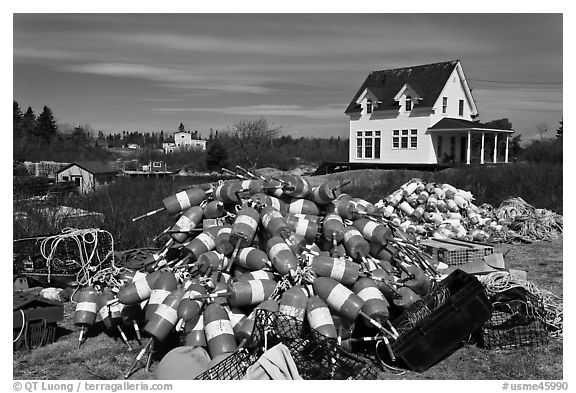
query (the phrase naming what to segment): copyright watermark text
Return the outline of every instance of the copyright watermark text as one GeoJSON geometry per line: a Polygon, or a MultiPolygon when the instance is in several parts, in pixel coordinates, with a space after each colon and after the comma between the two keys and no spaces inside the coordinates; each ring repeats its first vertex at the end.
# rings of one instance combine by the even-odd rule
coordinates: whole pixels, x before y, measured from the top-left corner
{"type": "Polygon", "coordinates": [[[559,390],[557,391],[567,390],[568,386],[568,382],[556,381],[548,381],[544,382],[543,381],[539,382],[535,382],[515,383],[504,382],[502,385],[502,390],[507,391],[507,390],[520,391],[550,391],[559,390]]]}
{"type": "Polygon", "coordinates": [[[134,391],[173,391],[173,386],[169,383],[149,383],[144,381],[134,382],[127,381],[119,382],[100,382],[88,381],[68,382],[36,381],[29,381],[27,382],[13,382],[13,389],[17,392],[24,391],[29,393],[42,391],[75,393],[84,392],[111,392],[134,391]]]}

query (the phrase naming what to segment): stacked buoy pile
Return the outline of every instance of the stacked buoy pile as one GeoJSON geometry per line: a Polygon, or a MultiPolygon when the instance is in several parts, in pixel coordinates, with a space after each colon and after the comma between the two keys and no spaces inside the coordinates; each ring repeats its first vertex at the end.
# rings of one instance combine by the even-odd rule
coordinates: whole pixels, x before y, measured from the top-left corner
{"type": "Polygon", "coordinates": [[[286,174],[275,177],[261,177],[238,166],[239,173],[232,172],[238,179],[221,182],[209,189],[191,188],[163,199],[163,207],[134,219],[138,220],[163,211],[174,215],[174,224],[157,235],[167,237],[165,244],[144,263],[145,269],[122,276],[123,285],[108,290],[86,287],[76,308],[75,322],[85,330],[95,322],[97,313],[111,319],[107,325],[116,329],[123,324],[135,328],[140,340],[139,325],[150,340],[141,350],[126,377],[131,374],[136,364],[155,343],[165,341],[171,334],[179,334],[183,345],[204,347],[214,362],[245,346],[254,326],[255,310],[264,309],[303,321],[327,337],[350,339],[350,325],[360,324],[382,342],[394,360],[391,343],[399,334],[389,320],[429,293],[440,278],[429,258],[411,235],[392,219],[383,218],[378,208],[367,201],[341,192],[344,184],[328,182],[312,187],[301,177],[286,174]]]}
{"type": "Polygon", "coordinates": [[[436,238],[440,239],[453,238],[469,241],[486,242],[526,242],[557,239],[562,233],[563,223],[562,216],[548,210],[535,208],[519,197],[506,199],[496,210],[492,205],[485,203],[478,206],[474,204],[474,198],[471,192],[457,188],[449,184],[426,183],[415,177],[403,185],[397,190],[376,203],[383,217],[407,232],[422,238],[436,238]]]}

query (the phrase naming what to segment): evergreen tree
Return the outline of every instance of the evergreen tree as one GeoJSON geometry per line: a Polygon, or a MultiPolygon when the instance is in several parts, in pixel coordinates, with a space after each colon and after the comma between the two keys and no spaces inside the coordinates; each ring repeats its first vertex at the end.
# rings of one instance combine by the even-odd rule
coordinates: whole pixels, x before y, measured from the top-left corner
{"type": "Polygon", "coordinates": [[[563,120],[562,120],[558,123],[560,123],[560,127],[558,128],[556,133],[556,137],[560,139],[563,137],[563,120]]]}
{"type": "Polygon", "coordinates": [[[15,125],[19,124],[23,117],[23,114],[20,108],[18,103],[15,101],[13,101],[13,124],[15,125]]]}
{"type": "Polygon", "coordinates": [[[28,107],[28,108],[24,114],[20,123],[21,129],[24,134],[30,135],[34,135],[36,126],[36,116],[31,107],[28,107]]]}
{"type": "Polygon", "coordinates": [[[51,110],[46,106],[44,106],[43,111],[38,117],[36,125],[36,135],[41,138],[48,142],[56,135],[57,131],[57,126],[51,110]]]}
{"type": "Polygon", "coordinates": [[[178,128],[178,131],[181,132],[185,132],[185,128],[182,122],[181,122],[178,128]]]}
{"type": "Polygon", "coordinates": [[[226,149],[221,143],[219,139],[212,139],[208,144],[207,152],[206,157],[206,165],[209,170],[217,170],[223,167],[226,167],[227,163],[228,154],[226,149]]]}

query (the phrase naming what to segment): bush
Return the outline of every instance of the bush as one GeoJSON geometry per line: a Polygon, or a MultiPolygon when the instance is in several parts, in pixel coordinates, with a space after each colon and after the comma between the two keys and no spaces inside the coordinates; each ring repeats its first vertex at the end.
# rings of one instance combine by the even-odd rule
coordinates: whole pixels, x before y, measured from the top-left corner
{"type": "Polygon", "coordinates": [[[521,159],[534,163],[549,163],[562,164],[563,160],[563,142],[562,138],[553,139],[535,140],[525,147],[521,155],[521,159]]]}

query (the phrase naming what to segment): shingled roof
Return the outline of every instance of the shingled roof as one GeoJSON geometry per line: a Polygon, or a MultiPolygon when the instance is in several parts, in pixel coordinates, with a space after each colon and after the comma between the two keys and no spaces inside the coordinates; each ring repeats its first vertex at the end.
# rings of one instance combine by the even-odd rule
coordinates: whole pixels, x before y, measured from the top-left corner
{"type": "Polygon", "coordinates": [[[502,131],[511,133],[515,131],[511,130],[506,130],[495,127],[482,123],[478,121],[470,121],[462,119],[446,117],[440,120],[435,124],[429,128],[430,131],[441,130],[453,130],[468,129],[487,130],[502,131]]]}
{"type": "Polygon", "coordinates": [[[76,165],[94,174],[109,174],[119,172],[106,163],[102,162],[94,161],[78,161],[74,162],[59,170],[57,173],[61,172],[75,165],[76,165]]]}
{"type": "Polygon", "coordinates": [[[446,83],[459,61],[459,60],[451,61],[400,68],[377,71],[372,71],[368,76],[351,101],[345,112],[347,114],[356,113],[361,111],[361,106],[355,102],[367,88],[381,102],[374,110],[375,112],[399,108],[399,103],[393,99],[406,83],[420,94],[422,99],[417,103],[417,107],[430,107],[434,105],[446,83]]]}

